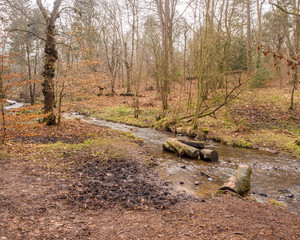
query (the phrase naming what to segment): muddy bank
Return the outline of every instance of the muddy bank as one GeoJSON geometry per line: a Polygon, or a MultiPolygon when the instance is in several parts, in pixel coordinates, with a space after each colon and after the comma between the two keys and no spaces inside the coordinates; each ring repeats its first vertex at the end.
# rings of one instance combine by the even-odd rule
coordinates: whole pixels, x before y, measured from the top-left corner
{"type": "Polygon", "coordinates": [[[135,161],[130,161],[123,159],[118,160],[100,161],[96,159],[92,159],[87,162],[81,167],[75,170],[74,183],[69,189],[69,193],[66,197],[68,204],[75,205],[81,205],[85,208],[103,208],[105,209],[117,206],[127,209],[145,209],[152,208],[165,209],[177,203],[179,199],[176,195],[172,194],[168,185],[164,185],[159,179],[157,175],[151,174],[146,167],[135,161]]]}

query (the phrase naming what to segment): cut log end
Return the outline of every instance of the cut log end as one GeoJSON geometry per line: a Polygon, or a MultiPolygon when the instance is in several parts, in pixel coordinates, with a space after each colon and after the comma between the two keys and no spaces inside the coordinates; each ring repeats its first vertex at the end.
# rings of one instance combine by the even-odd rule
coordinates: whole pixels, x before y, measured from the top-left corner
{"type": "Polygon", "coordinates": [[[165,151],[170,151],[168,152],[176,153],[176,149],[174,149],[171,145],[167,143],[163,143],[162,146],[165,151]]]}
{"type": "Polygon", "coordinates": [[[201,150],[200,151],[200,158],[207,161],[217,162],[218,160],[218,153],[216,151],[207,149],[203,149],[201,150]]]}

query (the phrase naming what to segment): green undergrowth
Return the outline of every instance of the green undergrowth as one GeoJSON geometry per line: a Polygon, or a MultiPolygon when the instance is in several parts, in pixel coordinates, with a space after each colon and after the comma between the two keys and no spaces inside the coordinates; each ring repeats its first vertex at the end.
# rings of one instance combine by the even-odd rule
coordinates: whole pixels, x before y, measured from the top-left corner
{"type": "MultiPolygon", "coordinates": [[[[206,129],[208,133],[204,136],[201,130],[199,135],[196,131],[198,139],[209,140],[213,140],[231,146],[245,148],[259,148],[272,151],[273,152],[280,152],[291,155],[296,157],[300,157],[300,147],[297,143],[297,139],[299,139],[299,135],[287,130],[281,129],[254,129],[248,126],[242,125],[238,125],[229,121],[218,119],[204,118],[199,121],[199,129],[206,129]]],[[[189,127],[186,127],[186,133],[188,133],[189,127]]]]}
{"type": "Polygon", "coordinates": [[[97,118],[114,122],[122,123],[134,126],[143,127],[150,127],[155,121],[158,111],[157,109],[150,109],[140,110],[139,113],[139,117],[137,118],[134,117],[134,108],[132,108],[121,105],[121,106],[110,107],[102,108],[100,112],[94,113],[93,116],[97,118]]]}

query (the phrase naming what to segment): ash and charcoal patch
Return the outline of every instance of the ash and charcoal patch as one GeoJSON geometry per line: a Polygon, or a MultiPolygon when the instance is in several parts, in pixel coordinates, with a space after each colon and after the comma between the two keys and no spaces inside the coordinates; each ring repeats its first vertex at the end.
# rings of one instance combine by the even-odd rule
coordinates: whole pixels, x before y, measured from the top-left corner
{"type": "Polygon", "coordinates": [[[165,209],[178,202],[179,198],[170,193],[170,188],[159,181],[155,175],[146,173],[148,172],[144,165],[132,161],[124,160],[111,160],[106,162],[98,161],[88,162],[78,170],[77,176],[78,180],[69,190],[68,199],[69,204],[78,204],[86,208],[107,208],[118,205],[127,209],[146,209],[150,207],[161,209],[165,209]]]}
{"type": "Polygon", "coordinates": [[[74,137],[62,137],[44,136],[21,136],[19,137],[14,138],[15,143],[16,142],[25,143],[32,143],[36,144],[40,143],[45,144],[51,143],[55,143],[59,141],[65,143],[69,144],[80,143],[84,142],[87,139],[82,139],[74,137]]]}

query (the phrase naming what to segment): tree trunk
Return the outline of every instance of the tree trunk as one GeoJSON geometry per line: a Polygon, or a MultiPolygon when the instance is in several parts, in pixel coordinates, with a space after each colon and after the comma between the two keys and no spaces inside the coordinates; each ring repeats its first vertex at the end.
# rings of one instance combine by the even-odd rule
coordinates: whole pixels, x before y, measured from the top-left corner
{"type": "Polygon", "coordinates": [[[250,76],[252,71],[252,59],[251,42],[251,11],[250,0],[246,0],[247,19],[247,42],[246,46],[247,52],[247,70],[248,76],[250,76]]]}
{"type": "Polygon", "coordinates": [[[56,48],[56,41],[55,36],[56,32],[55,25],[56,20],[59,16],[59,8],[63,0],[55,0],[52,11],[49,16],[47,11],[42,4],[41,0],[37,0],[37,3],[41,12],[42,12],[46,25],[45,36],[46,34],[45,51],[44,49],[45,54],[44,67],[42,74],[44,78],[44,82],[42,84],[43,89],[42,90],[44,97],[44,112],[49,115],[45,119],[47,125],[54,125],[56,122],[56,117],[54,112],[55,104],[54,78],[55,74],[55,63],[58,57],[58,54],[56,48]]]}
{"type": "Polygon", "coordinates": [[[195,113],[193,123],[193,129],[197,129],[198,125],[198,116],[200,112],[204,97],[203,88],[203,78],[205,67],[207,55],[207,40],[208,34],[209,28],[208,30],[209,20],[209,15],[210,5],[211,1],[209,0],[207,2],[205,21],[205,30],[204,35],[201,40],[201,44],[200,55],[199,63],[197,71],[198,71],[197,92],[197,100],[195,113]]]}
{"type": "MultiPolygon", "coordinates": [[[[27,35],[26,44],[26,50],[27,58],[28,74],[28,80],[31,81],[32,79],[31,67],[30,58],[29,40],[28,36],[27,35]]],[[[34,89],[35,90],[32,83],[30,81],[29,83],[30,99],[31,106],[32,105],[34,105],[35,101],[35,93],[34,89]]]]}
{"type": "MultiPolygon", "coordinates": [[[[257,0],[256,2],[257,6],[257,10],[258,24],[257,41],[258,46],[262,45],[261,44],[262,26],[262,6],[264,2],[264,0],[261,3],[260,0],[257,0]]],[[[257,70],[260,69],[261,61],[261,48],[259,48],[257,52],[256,67],[257,70]]]]}
{"type": "Polygon", "coordinates": [[[245,165],[240,165],[233,176],[228,179],[228,181],[218,190],[228,190],[236,193],[242,196],[243,196],[250,190],[250,186],[251,180],[252,170],[249,166],[245,165]]]}
{"type": "MultiPolygon", "coordinates": [[[[294,50],[294,57],[296,58],[299,53],[299,48],[300,30],[300,17],[299,15],[295,15],[297,16],[294,16],[295,27],[295,31],[294,50]]],[[[289,110],[294,110],[294,95],[296,88],[297,90],[298,76],[298,67],[299,66],[295,65],[293,70],[293,74],[291,84],[292,84],[292,88],[290,104],[289,110]]],[[[295,11],[295,12],[299,13],[300,7],[300,0],[297,1],[299,2],[294,1],[293,3],[295,11]]]]}
{"type": "Polygon", "coordinates": [[[42,90],[44,97],[44,111],[50,115],[47,118],[47,125],[51,125],[55,124],[55,118],[54,109],[55,103],[54,80],[53,81],[55,74],[55,62],[58,58],[57,54],[55,38],[54,36],[55,32],[55,25],[50,23],[50,21],[49,20],[47,24],[46,35],[47,37],[45,47],[45,60],[44,69],[42,73],[43,77],[44,77],[44,81],[42,84],[43,88],[42,90]]]}
{"type": "Polygon", "coordinates": [[[131,91],[131,84],[132,68],[132,61],[130,64],[128,61],[128,53],[127,44],[128,43],[124,42],[124,62],[126,70],[126,93],[130,93],[131,91]]]}

